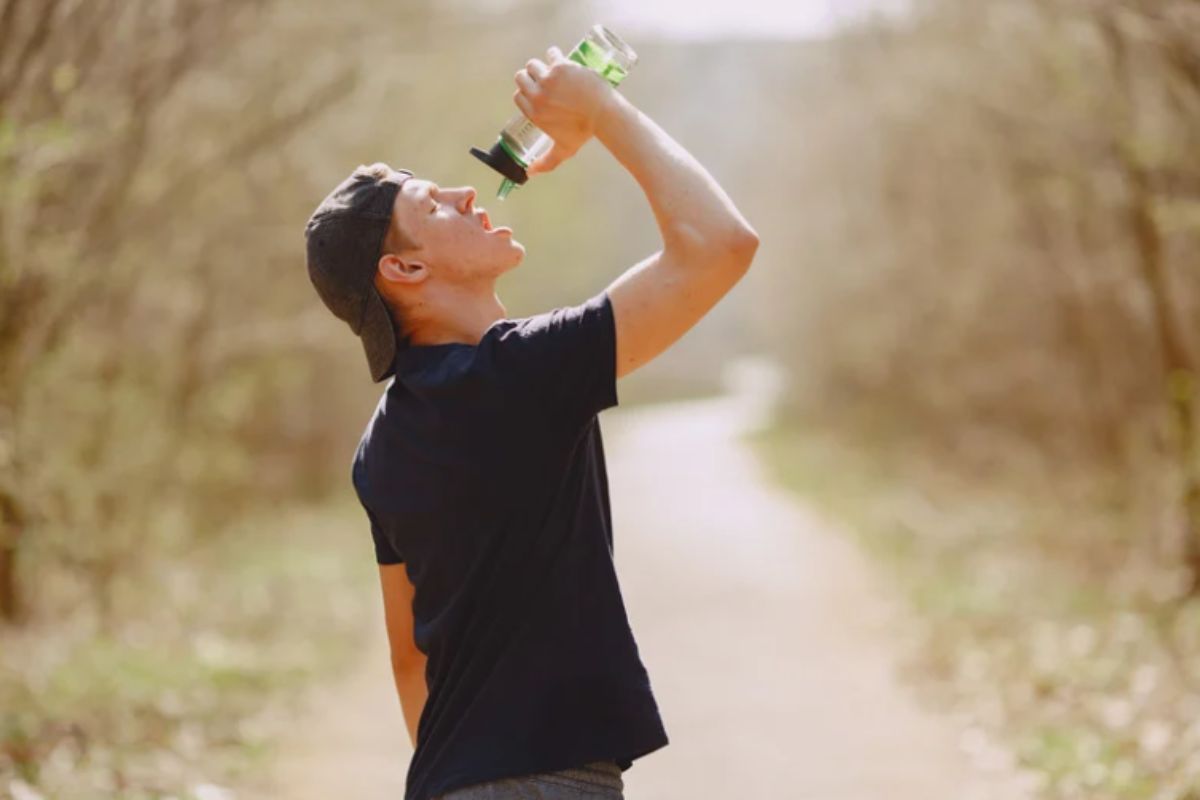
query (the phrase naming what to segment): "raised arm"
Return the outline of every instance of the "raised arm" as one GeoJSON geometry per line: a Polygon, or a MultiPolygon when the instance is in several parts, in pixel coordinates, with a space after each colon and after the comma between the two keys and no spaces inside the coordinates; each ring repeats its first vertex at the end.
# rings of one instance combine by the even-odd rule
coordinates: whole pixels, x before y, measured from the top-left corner
{"type": "Polygon", "coordinates": [[[596,74],[564,58],[556,47],[547,51],[548,64],[533,58],[516,75],[515,104],[554,140],[554,148],[530,167],[530,175],[551,170],[574,153],[594,135],[635,178],[649,201],[662,236],[662,248],[622,273],[609,287],[617,334],[617,377],[623,377],[660,354],[698,322],[745,274],[758,247],[758,235],[709,173],[682,146],[596,74]]]}
{"type": "Polygon", "coordinates": [[[597,123],[596,137],[637,180],[652,207],[662,237],[663,247],[622,274],[607,288],[613,305],[617,337],[617,377],[622,377],[662,353],[707,314],[746,272],[759,245],[756,233],[715,180],[696,159],[647,116],[615,91],[597,123]]]}

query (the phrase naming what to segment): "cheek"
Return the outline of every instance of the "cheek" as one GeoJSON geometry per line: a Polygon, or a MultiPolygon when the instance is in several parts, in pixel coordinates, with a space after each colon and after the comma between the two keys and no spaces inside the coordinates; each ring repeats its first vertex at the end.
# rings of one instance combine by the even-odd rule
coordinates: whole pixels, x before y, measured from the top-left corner
{"type": "Polygon", "coordinates": [[[491,260],[487,254],[490,250],[488,242],[477,235],[474,231],[457,226],[439,231],[429,242],[430,251],[439,255],[435,259],[442,269],[452,274],[461,275],[471,275],[480,264],[491,260]]]}
{"type": "Polygon", "coordinates": [[[448,246],[453,248],[457,252],[465,255],[480,250],[482,246],[486,246],[486,240],[480,236],[481,231],[464,224],[455,227],[452,231],[448,231],[446,237],[448,246]]]}

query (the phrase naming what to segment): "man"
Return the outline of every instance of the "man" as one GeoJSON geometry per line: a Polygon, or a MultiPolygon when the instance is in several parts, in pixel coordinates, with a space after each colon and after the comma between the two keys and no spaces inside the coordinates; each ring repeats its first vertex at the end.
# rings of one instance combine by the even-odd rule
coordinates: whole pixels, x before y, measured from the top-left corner
{"type": "Polygon", "coordinates": [[[554,140],[554,147],[528,170],[535,175],[555,168],[595,136],[642,186],[662,233],[662,247],[584,303],[510,320],[495,292],[496,278],[520,264],[526,251],[507,228],[493,228],[472,187],[450,188],[380,164],[358,168],[321,203],[306,227],[310,276],[324,303],[360,337],[374,381],[391,378],[354,454],[352,481],[371,524],[397,689],[413,747],[404,800],[468,800],[472,798],[622,798],[624,769],[669,742],[629,624],[613,565],[611,520],[604,455],[597,413],[618,404],[616,381],[653,359],[699,321],[745,274],[758,246],[757,235],[710,175],[677,143],[598,76],[551,48],[545,61],[532,58],[515,76],[514,104],[554,140]]]}

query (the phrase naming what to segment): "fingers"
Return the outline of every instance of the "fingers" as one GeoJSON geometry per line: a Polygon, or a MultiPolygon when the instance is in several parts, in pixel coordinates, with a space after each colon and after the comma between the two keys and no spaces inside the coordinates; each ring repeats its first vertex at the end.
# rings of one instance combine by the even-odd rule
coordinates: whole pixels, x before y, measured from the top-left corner
{"type": "Polygon", "coordinates": [[[538,59],[535,58],[530,60],[526,63],[525,70],[535,81],[541,81],[548,75],[549,69],[546,64],[538,59]]]}
{"type": "Polygon", "coordinates": [[[513,93],[513,99],[516,105],[528,119],[534,114],[532,102],[519,90],[513,93]]]}
{"type": "MultiPolygon", "coordinates": [[[[535,94],[539,89],[539,83],[552,77],[552,69],[546,63],[536,58],[532,58],[526,62],[525,67],[514,74],[514,80],[521,89],[528,94],[535,94]]],[[[556,47],[552,47],[546,52],[550,63],[557,63],[565,61],[560,50],[556,47]]]]}
{"type": "Polygon", "coordinates": [[[522,69],[517,72],[515,76],[515,83],[523,93],[530,96],[534,96],[538,94],[540,90],[535,80],[526,70],[522,69]]]}

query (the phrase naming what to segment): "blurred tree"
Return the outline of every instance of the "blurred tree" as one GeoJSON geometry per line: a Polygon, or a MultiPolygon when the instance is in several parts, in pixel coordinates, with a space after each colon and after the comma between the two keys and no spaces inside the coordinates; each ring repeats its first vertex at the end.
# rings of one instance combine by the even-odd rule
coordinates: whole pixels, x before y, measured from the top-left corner
{"type": "Polygon", "coordinates": [[[810,52],[820,54],[819,64],[795,60],[793,85],[804,114],[785,119],[781,140],[797,142],[794,170],[811,190],[796,196],[795,224],[783,234],[797,252],[835,268],[774,273],[766,291],[774,305],[779,356],[793,366],[793,412],[845,417],[853,408],[859,427],[910,430],[963,466],[992,470],[1012,451],[1036,452],[1044,465],[1122,468],[1130,497],[1152,483],[1173,498],[1166,509],[1154,500],[1147,512],[1167,528],[1175,556],[1200,580],[1200,491],[1195,388],[1197,329],[1186,322],[1200,312],[1200,284],[1193,264],[1200,240],[1200,179],[1195,160],[1199,113],[1200,6],[1184,0],[989,0],[969,4],[924,0],[904,20],[864,23],[810,52]]]}
{"type": "MultiPolygon", "coordinates": [[[[192,0],[173,4],[4,0],[0,7],[0,372],[0,618],[14,622],[23,616],[18,555],[40,551],[78,569],[91,585],[102,613],[108,608],[113,580],[147,553],[147,536],[163,506],[190,488],[189,502],[209,505],[213,495],[202,490],[224,473],[188,463],[188,457],[228,458],[231,429],[215,430],[204,417],[254,414],[254,405],[230,393],[237,384],[266,402],[278,378],[227,373],[216,401],[217,385],[200,388],[217,370],[232,369],[242,354],[229,341],[231,312],[220,312],[221,284],[235,282],[241,261],[213,262],[221,247],[250,236],[230,234],[230,218],[211,213],[207,226],[187,217],[188,199],[223,180],[226,199],[255,196],[246,171],[348,88],[354,64],[286,92],[277,73],[266,70],[231,94],[211,82],[230,45],[254,35],[264,4],[192,0]],[[220,135],[200,136],[210,120],[220,127],[220,135]]],[[[280,241],[271,238],[242,251],[242,257],[270,258],[280,241]]]]}

